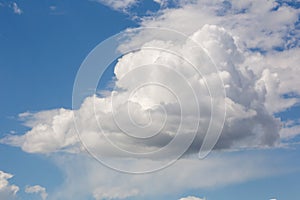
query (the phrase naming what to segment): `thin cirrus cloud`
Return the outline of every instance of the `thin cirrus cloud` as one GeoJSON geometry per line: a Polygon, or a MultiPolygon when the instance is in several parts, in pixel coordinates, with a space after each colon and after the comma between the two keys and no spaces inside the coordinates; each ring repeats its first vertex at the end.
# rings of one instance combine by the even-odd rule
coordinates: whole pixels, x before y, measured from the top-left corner
{"type": "MultiPolygon", "coordinates": [[[[207,159],[198,164],[194,156],[201,146],[210,115],[206,108],[210,103],[210,99],[203,84],[203,78],[214,85],[215,74],[211,72],[205,73],[201,76],[196,76],[193,70],[185,63],[173,55],[147,49],[150,46],[177,51],[197,63],[202,57],[194,51],[188,41],[152,41],[150,33],[143,32],[134,36],[125,46],[141,44],[141,50],[125,55],[119,59],[114,70],[117,89],[104,96],[87,97],[79,109],[75,110],[60,109],[20,114],[26,125],[31,129],[22,136],[10,135],[1,139],[1,143],[21,147],[23,151],[30,153],[52,154],[56,157],[55,162],[68,174],[68,181],[55,196],[67,199],[77,193],[78,199],[93,194],[95,199],[112,198],[125,198],[138,195],[165,194],[173,191],[182,192],[189,188],[204,188],[235,183],[277,173],[269,170],[269,164],[261,157],[254,166],[240,158],[207,159]],[[151,177],[146,175],[131,177],[102,168],[99,174],[99,166],[86,157],[75,131],[73,115],[78,116],[77,120],[82,126],[86,141],[90,141],[96,152],[104,152],[105,156],[116,158],[121,157],[107,146],[103,138],[99,137],[97,119],[101,121],[103,133],[128,151],[154,151],[166,145],[176,133],[181,115],[177,112],[178,104],[173,96],[154,86],[142,89],[127,103],[128,92],[142,81],[167,81],[175,91],[182,91],[183,105],[190,105],[189,95],[178,83],[176,75],[170,73],[170,69],[155,67],[142,74],[135,68],[145,63],[149,65],[170,66],[181,73],[191,83],[192,87],[199,88],[197,95],[201,112],[201,128],[195,141],[188,151],[191,156],[181,158],[174,166],[160,172],[156,177],[157,182],[163,182],[148,190],[151,177]],[[130,129],[126,113],[129,107],[135,112],[133,116],[140,124],[146,124],[149,119],[149,108],[152,113],[153,130],[159,127],[164,113],[157,108],[156,104],[163,104],[170,117],[159,139],[142,143],[126,138],[116,125],[112,117],[114,111],[116,110],[123,127],[130,129]],[[182,168],[187,169],[177,184],[168,181],[182,168]],[[208,173],[213,166],[223,168],[222,174],[208,173]],[[81,170],[88,172],[85,177],[77,173],[81,170]],[[66,157],[58,154],[58,152],[68,152],[66,157]],[[110,103],[113,98],[116,107],[112,107],[110,103]],[[233,171],[236,176],[225,177],[233,171]],[[76,180],[79,175],[82,183],[78,184],[76,180]],[[211,182],[200,182],[196,180],[211,180],[211,182]],[[124,78],[128,75],[139,78],[124,78]],[[65,163],[64,159],[70,159],[70,163],[65,163]],[[113,177],[119,181],[110,182],[113,177]]],[[[140,27],[158,27],[174,29],[185,34],[203,47],[213,59],[220,73],[227,96],[223,100],[221,95],[216,97],[216,103],[225,101],[227,109],[224,128],[214,150],[232,150],[248,148],[267,148],[280,146],[283,140],[288,141],[299,135],[298,121],[283,122],[274,115],[290,108],[299,103],[300,88],[294,86],[299,85],[299,56],[300,51],[298,40],[300,34],[294,23],[298,22],[299,9],[285,4],[280,4],[276,1],[242,1],[234,0],[227,4],[222,1],[197,0],[192,3],[181,2],[179,8],[161,10],[160,15],[143,18],[140,27]],[[285,94],[295,94],[286,99],[285,94]]],[[[134,4],[133,1],[99,1],[117,10],[124,9],[134,4]]],[[[162,154],[162,158],[144,161],[136,165],[147,165],[168,157],[162,154]]],[[[195,118],[192,107],[186,107],[191,110],[185,117],[195,118]]],[[[189,134],[189,127],[183,127],[184,134],[189,134]]]]}

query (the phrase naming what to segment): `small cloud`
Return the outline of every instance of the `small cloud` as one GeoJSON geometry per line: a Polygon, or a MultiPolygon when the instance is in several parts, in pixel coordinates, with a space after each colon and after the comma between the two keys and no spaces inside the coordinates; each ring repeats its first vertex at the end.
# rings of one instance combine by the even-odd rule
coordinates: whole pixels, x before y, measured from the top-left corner
{"type": "Polygon", "coordinates": [[[25,191],[27,193],[31,194],[33,193],[40,194],[40,195],[42,199],[42,200],[46,200],[46,199],[48,195],[45,188],[40,186],[41,185],[37,185],[33,186],[26,186],[25,191]]]}
{"type": "Polygon", "coordinates": [[[58,8],[55,6],[51,6],[48,8],[52,11],[54,11],[58,8]]]}
{"type": "Polygon", "coordinates": [[[15,199],[16,195],[19,190],[19,187],[15,185],[9,183],[9,178],[10,180],[13,176],[12,174],[6,173],[0,170],[0,199],[15,199]]]}
{"type": "Polygon", "coordinates": [[[52,6],[49,6],[50,14],[53,15],[64,15],[66,12],[61,9],[61,8],[54,5],[50,5],[52,6]]]}
{"type": "Polygon", "coordinates": [[[138,2],[137,0],[96,0],[96,1],[105,5],[115,10],[124,11],[128,8],[132,6],[138,2]]]}
{"type": "Polygon", "coordinates": [[[16,14],[21,15],[23,12],[17,4],[16,2],[13,2],[12,5],[13,12],[16,14]]]}

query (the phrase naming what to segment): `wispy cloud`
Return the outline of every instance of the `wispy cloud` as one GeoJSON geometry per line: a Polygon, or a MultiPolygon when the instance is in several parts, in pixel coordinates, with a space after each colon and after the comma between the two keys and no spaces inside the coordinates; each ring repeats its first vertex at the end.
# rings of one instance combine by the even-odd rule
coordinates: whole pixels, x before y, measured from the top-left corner
{"type": "Polygon", "coordinates": [[[19,6],[18,6],[16,2],[13,2],[12,5],[13,12],[16,14],[21,15],[23,12],[19,6]]]}
{"type": "Polygon", "coordinates": [[[94,0],[96,1],[110,7],[111,8],[115,10],[124,11],[128,8],[132,6],[138,2],[138,0],[94,0]]]}
{"type": "Polygon", "coordinates": [[[58,8],[55,6],[51,6],[48,8],[52,11],[54,11],[58,8]]]}

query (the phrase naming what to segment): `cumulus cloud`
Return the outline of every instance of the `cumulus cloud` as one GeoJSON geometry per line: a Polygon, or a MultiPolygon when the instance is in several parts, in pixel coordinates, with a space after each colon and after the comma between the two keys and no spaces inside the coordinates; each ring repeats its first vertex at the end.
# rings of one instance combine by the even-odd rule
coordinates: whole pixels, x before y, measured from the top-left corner
{"type": "MultiPolygon", "coordinates": [[[[6,173],[0,170],[0,199],[3,200],[8,200],[19,199],[18,195],[16,194],[18,193],[20,189],[17,185],[9,183],[9,178],[10,180],[13,176],[12,174],[6,173]]],[[[45,188],[42,187],[38,185],[34,185],[36,186],[28,186],[25,188],[25,192],[30,194],[35,193],[40,194],[41,198],[44,200],[46,199],[48,195],[45,188]]]]}
{"type": "MultiPolygon", "coordinates": [[[[76,125],[82,141],[91,148],[93,153],[106,152],[107,156],[118,155],[105,139],[107,137],[128,151],[140,152],[155,151],[168,144],[180,129],[183,136],[192,138],[193,132],[197,131],[197,141],[191,147],[189,152],[195,152],[199,150],[209,124],[211,116],[210,108],[212,91],[214,92],[213,103],[216,108],[225,103],[227,108],[225,122],[221,137],[217,144],[215,149],[222,149],[246,147],[262,147],[275,145],[279,138],[279,121],[269,111],[267,105],[268,83],[278,79],[270,72],[255,74],[253,70],[243,64],[245,59],[245,53],[239,49],[233,36],[223,28],[213,25],[206,25],[188,37],[201,45],[210,54],[218,68],[218,72],[211,71],[212,65],[203,54],[203,50],[196,50],[188,40],[178,43],[167,41],[150,41],[144,44],[139,51],[125,55],[120,59],[115,67],[116,83],[116,89],[105,97],[92,96],[86,98],[79,110],[71,110],[61,109],[21,115],[27,120],[26,125],[32,129],[22,136],[9,136],[1,140],[4,143],[19,146],[25,151],[33,153],[46,153],[60,151],[77,152],[80,148],[74,125],[73,115],[75,115],[76,125]],[[161,134],[148,140],[142,141],[129,138],[122,132],[129,132],[140,137],[145,137],[158,130],[161,134]],[[195,65],[196,69],[187,62],[167,52],[151,50],[150,47],[176,51],[195,65]],[[137,87],[148,82],[156,82],[168,87],[172,92],[165,88],[159,87],[155,84],[143,87],[135,93],[137,87]],[[218,75],[222,78],[227,97],[223,99],[222,92],[223,86],[218,83],[218,75]],[[140,128],[133,123],[133,121],[141,125],[149,123],[149,114],[151,118],[151,124],[146,128],[140,128]],[[198,116],[197,107],[201,110],[201,117],[198,116]],[[200,123],[201,130],[192,125],[198,125],[200,123]],[[204,83],[208,83],[209,91],[204,83]],[[176,101],[176,97],[180,99],[180,103],[176,101]],[[102,125],[99,130],[98,121],[102,125]],[[167,113],[166,123],[163,122],[167,113]],[[191,98],[196,95],[196,101],[191,98]],[[197,69],[202,72],[199,76],[197,69]],[[181,127],[177,126],[181,120],[181,127]],[[104,135],[99,134],[100,130],[104,135]]],[[[173,149],[174,153],[181,147],[178,143],[173,149]]],[[[221,116],[215,123],[222,123],[221,116]]],[[[165,156],[169,156],[173,153],[168,152],[165,156]]],[[[220,116],[224,110],[220,109],[220,116]]],[[[272,92],[277,87],[273,86],[272,92]]]]}
{"type": "Polygon", "coordinates": [[[13,177],[13,175],[6,173],[2,171],[0,171],[0,199],[3,200],[11,200],[16,198],[16,195],[19,190],[19,187],[13,184],[10,184],[8,180],[9,179],[13,177]]]}
{"type": "MultiPolygon", "coordinates": [[[[284,139],[289,139],[299,135],[298,122],[286,123],[275,117],[275,114],[299,104],[299,64],[299,31],[296,26],[299,14],[299,9],[273,1],[217,1],[199,0],[194,2],[180,1],[180,7],[162,10],[158,15],[144,18],[141,23],[141,27],[157,27],[174,29],[188,36],[180,39],[162,31],[140,31],[118,48],[121,52],[133,46],[139,49],[121,57],[115,66],[114,72],[116,77],[114,89],[102,95],[87,96],[77,110],[58,109],[20,115],[30,130],[23,135],[10,135],[1,139],[1,143],[17,146],[30,153],[47,153],[67,152],[73,156],[78,156],[86,162],[88,174],[84,179],[84,186],[81,190],[73,177],[81,170],[69,171],[65,189],[70,195],[76,193],[78,197],[86,195],[82,190],[87,191],[97,199],[106,198],[124,198],[148,193],[146,188],[151,176],[136,176],[132,180],[108,170],[100,173],[95,165],[80,156],[87,154],[81,142],[95,156],[104,156],[111,162],[122,160],[121,165],[130,169],[140,168],[158,165],[179,152],[188,138],[193,138],[193,132],[197,133],[195,140],[181,159],[167,171],[159,172],[156,178],[158,184],[150,187],[157,193],[179,189],[202,188],[242,181],[267,174],[268,170],[261,174],[250,163],[239,160],[227,166],[228,160],[209,160],[198,163],[192,156],[201,149],[212,115],[212,104],[218,114],[212,127],[222,124],[224,111],[221,106],[226,103],[226,114],[221,136],[213,150],[228,150],[246,148],[261,148],[277,146],[284,139]],[[147,157],[146,152],[156,152],[170,143],[177,134],[180,129],[180,142],[158,155],[147,157]],[[167,181],[178,175],[178,171],[184,172],[176,183],[167,181]],[[209,173],[213,167],[225,169],[220,173],[209,173]],[[132,156],[128,152],[141,153],[132,163],[132,156]],[[119,182],[106,182],[113,177],[119,182]],[[128,137],[125,132],[141,138],[128,137]],[[219,77],[223,82],[220,88],[219,77]],[[149,82],[158,84],[144,85],[149,82]],[[214,72],[214,64],[218,70],[214,72]],[[222,95],[225,90],[226,96],[222,95]]],[[[116,9],[125,9],[137,1],[100,1],[116,9]]],[[[68,198],[67,194],[62,192],[57,194],[61,199],[68,198]]],[[[70,167],[58,162],[65,169],[70,167]]]]}
{"type": "Polygon", "coordinates": [[[26,186],[25,191],[27,193],[31,194],[33,193],[40,194],[40,195],[43,200],[47,199],[48,194],[47,193],[45,188],[40,186],[41,185],[36,185],[34,186],[26,186]]]}

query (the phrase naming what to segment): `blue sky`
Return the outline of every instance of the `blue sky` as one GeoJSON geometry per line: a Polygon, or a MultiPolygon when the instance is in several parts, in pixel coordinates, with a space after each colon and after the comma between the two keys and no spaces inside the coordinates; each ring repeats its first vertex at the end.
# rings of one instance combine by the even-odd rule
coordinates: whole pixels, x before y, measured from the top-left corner
{"type": "MultiPolygon", "coordinates": [[[[0,77],[1,103],[0,108],[0,199],[153,199],[174,199],[193,200],[189,196],[211,200],[240,199],[279,199],[290,200],[298,198],[300,181],[300,153],[299,140],[300,130],[299,99],[300,95],[298,73],[299,71],[300,36],[299,21],[300,17],[299,2],[293,1],[246,1],[242,3],[235,0],[211,2],[207,0],[189,1],[171,1],[101,0],[97,1],[81,0],[72,1],[68,0],[12,1],[0,0],[0,77]],[[224,128],[217,144],[210,155],[202,161],[194,158],[201,145],[194,141],[196,151],[191,147],[185,157],[172,166],[161,171],[140,176],[124,174],[105,167],[93,159],[82,148],[82,144],[75,139],[74,129],[69,117],[77,113],[72,111],[72,98],[76,76],[84,60],[95,47],[108,38],[127,29],[138,27],[157,27],[169,30],[160,32],[142,30],[125,43],[125,47],[139,43],[161,48],[177,51],[197,63],[199,59],[196,51],[189,52],[188,42],[184,45],[179,44],[179,40],[172,40],[177,31],[191,38],[203,47],[213,59],[224,83],[224,88],[228,98],[217,97],[216,105],[226,102],[227,110],[224,128]],[[156,37],[161,43],[152,42],[148,37],[156,37]],[[37,184],[41,188],[32,188],[37,184]],[[14,176],[9,179],[7,174],[14,176]],[[42,125],[46,129],[39,129],[42,125]],[[171,43],[167,42],[169,36],[171,43]]],[[[100,84],[94,89],[101,90],[107,89],[116,91],[116,105],[126,105],[120,100],[128,95],[118,88],[104,87],[114,85],[129,91],[133,88],[132,84],[142,85],[140,81],[159,81],[171,84],[175,92],[181,86],[172,73],[156,66],[143,72],[137,72],[135,66],[156,64],[163,66],[168,64],[186,76],[195,73],[184,69],[189,65],[168,55],[145,50],[140,50],[129,55],[125,55],[111,65],[101,78],[100,84]],[[123,79],[127,74],[131,74],[129,79],[123,79]]],[[[155,105],[170,106],[176,107],[171,97],[156,86],[136,94],[132,101],[139,105],[136,117],[139,123],[147,118],[148,109],[160,113],[155,105]]],[[[111,112],[107,103],[113,96],[95,96],[104,133],[119,134],[106,114],[111,112]]],[[[78,110],[78,123],[83,122],[82,128],[83,134],[93,134],[95,123],[90,118],[91,97],[86,96],[85,104],[78,110]]],[[[150,149],[159,147],[166,142],[162,139],[153,145],[145,144],[125,145],[129,150],[150,149]]],[[[100,142],[94,153],[101,157],[102,152],[113,152],[100,142]]],[[[185,90],[181,96],[187,108],[193,105],[192,101],[187,101],[185,90]]],[[[132,168],[150,165],[147,160],[132,164],[132,168]]],[[[204,74],[211,87],[215,90],[215,80],[204,74]]],[[[170,112],[175,121],[170,120],[170,127],[177,126],[177,116],[170,112]]],[[[205,109],[203,111],[204,128],[208,125],[205,109]]],[[[104,153],[108,160],[115,159],[114,155],[104,153]]],[[[120,117],[121,125],[126,126],[127,120],[120,117]]],[[[202,97],[198,99],[205,106],[207,102],[202,97]]],[[[187,79],[194,85],[194,75],[187,79]]],[[[211,65],[204,53],[204,62],[211,65]]],[[[119,143],[124,144],[126,140],[121,138],[119,143]]],[[[117,113],[123,113],[121,108],[117,113]]]]}

